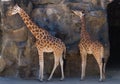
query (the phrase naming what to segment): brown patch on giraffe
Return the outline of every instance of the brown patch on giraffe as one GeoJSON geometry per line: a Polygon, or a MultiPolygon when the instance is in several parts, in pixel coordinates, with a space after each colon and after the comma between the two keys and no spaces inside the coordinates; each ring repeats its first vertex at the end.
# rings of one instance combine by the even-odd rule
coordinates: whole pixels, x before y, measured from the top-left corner
{"type": "Polygon", "coordinates": [[[32,22],[30,20],[29,25],[32,25],[32,22]]]}
{"type": "Polygon", "coordinates": [[[27,23],[26,21],[26,25],[29,25],[28,21],[27,23]]]}
{"type": "Polygon", "coordinates": [[[30,25],[29,19],[27,18],[25,18],[25,21],[29,22],[30,25]]]}
{"type": "Polygon", "coordinates": [[[31,18],[27,15],[24,16],[29,19],[31,18]]]}
{"type": "Polygon", "coordinates": [[[35,32],[40,32],[40,31],[35,28],[35,32]]]}
{"type": "Polygon", "coordinates": [[[47,36],[44,36],[43,39],[47,39],[47,36]]]}

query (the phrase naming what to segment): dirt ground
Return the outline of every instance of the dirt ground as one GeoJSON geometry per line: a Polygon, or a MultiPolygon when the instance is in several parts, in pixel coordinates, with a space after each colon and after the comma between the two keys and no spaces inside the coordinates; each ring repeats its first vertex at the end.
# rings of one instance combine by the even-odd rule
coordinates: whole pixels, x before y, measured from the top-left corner
{"type": "Polygon", "coordinates": [[[59,81],[59,79],[54,78],[50,81],[46,81],[46,80],[42,82],[41,82],[37,80],[28,80],[20,79],[16,78],[18,79],[14,78],[10,78],[0,77],[0,84],[120,84],[120,69],[113,69],[109,70],[105,73],[107,73],[106,80],[103,82],[99,82],[98,79],[99,81],[99,77],[98,76],[94,77],[96,76],[87,76],[85,80],[84,81],[80,81],[80,78],[65,78],[65,80],[61,81],[59,81]]]}

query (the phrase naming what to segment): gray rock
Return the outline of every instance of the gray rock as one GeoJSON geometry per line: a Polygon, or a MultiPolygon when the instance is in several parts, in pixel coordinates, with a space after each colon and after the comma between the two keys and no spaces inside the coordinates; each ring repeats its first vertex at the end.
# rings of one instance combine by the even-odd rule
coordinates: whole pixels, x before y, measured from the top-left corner
{"type": "MultiPolygon", "coordinates": [[[[35,23],[40,27],[45,29],[49,32],[54,36],[61,39],[66,44],[67,48],[66,61],[65,72],[66,76],[70,77],[73,76],[80,76],[81,66],[81,60],[78,45],[80,38],[81,21],[80,21],[79,17],[74,14],[71,10],[77,10],[84,9],[86,14],[86,24],[87,28],[86,29],[92,38],[95,39],[99,40],[105,47],[105,49],[106,61],[109,57],[109,49],[108,30],[106,16],[106,11],[102,9],[101,5],[100,0],[48,0],[30,0],[29,5],[27,2],[28,0],[27,1],[21,0],[17,0],[15,1],[20,2],[19,4],[29,15],[33,21],[35,23]],[[34,6],[31,5],[34,4],[34,6]]],[[[3,34],[2,34],[0,39],[2,43],[2,45],[0,44],[1,48],[0,50],[2,50],[2,46],[4,46],[8,38],[10,39],[7,44],[4,50],[3,50],[3,54],[5,61],[4,60],[0,61],[0,71],[2,75],[9,76],[7,75],[13,76],[17,74],[21,77],[24,78],[36,78],[38,75],[39,64],[38,61],[38,53],[36,48],[34,44],[34,37],[29,31],[26,27],[19,15],[15,15],[11,17],[4,16],[3,19],[4,23],[4,27],[1,29],[3,34]],[[21,64],[18,64],[18,58],[19,54],[21,57],[21,64]],[[2,61],[6,63],[2,64],[1,63],[2,61]],[[6,70],[6,66],[7,68],[9,70],[6,70]]],[[[50,74],[53,66],[53,60],[54,62],[53,54],[46,54],[45,52],[45,69],[44,73],[46,77],[50,74]]],[[[94,58],[90,56],[88,60],[87,74],[94,74],[99,73],[98,70],[97,64],[95,62],[94,58]],[[94,66],[96,68],[90,68],[94,66]]],[[[58,68],[55,73],[54,77],[60,76],[60,71],[58,68]]],[[[5,12],[8,10],[6,5],[4,8],[5,12]]],[[[104,3],[107,4],[107,2],[104,3]]]]}
{"type": "Polygon", "coordinates": [[[6,65],[6,62],[2,56],[0,54],[0,72],[1,72],[5,69],[6,65]]]}
{"type": "Polygon", "coordinates": [[[57,2],[57,4],[61,2],[63,0],[31,0],[32,3],[37,5],[38,4],[56,4],[57,2]]]}

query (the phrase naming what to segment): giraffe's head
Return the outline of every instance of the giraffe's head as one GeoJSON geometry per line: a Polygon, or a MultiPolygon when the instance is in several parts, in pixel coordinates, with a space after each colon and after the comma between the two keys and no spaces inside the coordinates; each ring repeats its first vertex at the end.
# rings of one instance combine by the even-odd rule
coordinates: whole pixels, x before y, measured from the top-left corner
{"type": "Polygon", "coordinates": [[[81,18],[85,15],[83,11],[79,11],[75,10],[76,11],[72,10],[73,13],[81,18]]]}
{"type": "Polygon", "coordinates": [[[7,10],[7,15],[10,16],[14,15],[20,12],[20,8],[17,4],[13,7],[10,7],[8,11],[7,10]]]}

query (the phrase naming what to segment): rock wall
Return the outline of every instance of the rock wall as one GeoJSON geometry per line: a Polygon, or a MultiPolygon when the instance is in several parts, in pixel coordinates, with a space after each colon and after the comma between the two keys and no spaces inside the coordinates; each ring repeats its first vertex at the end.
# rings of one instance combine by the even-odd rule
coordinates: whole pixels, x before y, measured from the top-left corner
{"type": "MultiPolygon", "coordinates": [[[[30,16],[33,21],[39,26],[46,29],[48,31],[54,36],[61,39],[64,41],[67,47],[67,51],[65,65],[65,76],[69,77],[74,76],[80,76],[81,66],[81,60],[79,52],[78,45],[80,38],[80,28],[81,26],[79,18],[71,12],[71,10],[75,10],[84,9],[86,12],[86,23],[87,27],[86,29],[90,34],[93,39],[97,39],[98,40],[104,45],[105,49],[105,53],[106,59],[108,59],[109,53],[108,29],[107,25],[106,14],[106,7],[108,3],[109,0],[12,0],[8,2],[1,2],[2,4],[2,13],[1,17],[3,26],[1,27],[0,28],[0,38],[1,36],[0,40],[0,48],[2,60],[4,60],[5,64],[2,64],[2,62],[0,62],[3,68],[0,71],[0,75],[3,76],[9,76],[25,78],[34,78],[38,77],[38,71],[39,67],[38,62],[38,55],[37,50],[34,44],[35,40],[35,39],[30,32],[26,27],[24,23],[21,19],[19,15],[15,15],[10,17],[6,16],[6,13],[10,6],[12,6],[16,3],[20,5],[30,16]]],[[[53,62],[54,58],[52,53],[49,54],[45,53],[45,69],[44,73],[45,77],[48,77],[53,67],[53,62]]],[[[95,60],[92,56],[88,56],[87,74],[95,74],[99,73],[97,64],[95,60]],[[96,68],[91,68],[91,67],[95,67],[96,68]]],[[[54,77],[60,76],[60,72],[59,67],[55,72],[54,77]]]]}

